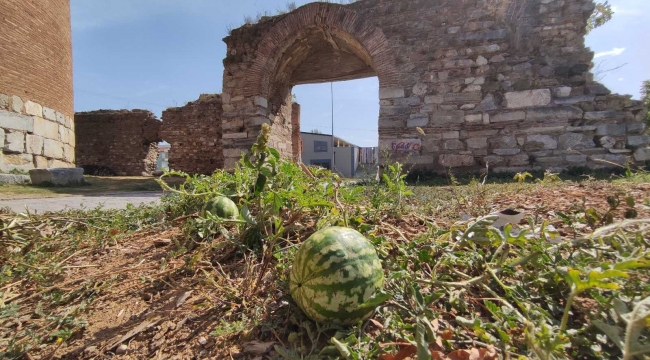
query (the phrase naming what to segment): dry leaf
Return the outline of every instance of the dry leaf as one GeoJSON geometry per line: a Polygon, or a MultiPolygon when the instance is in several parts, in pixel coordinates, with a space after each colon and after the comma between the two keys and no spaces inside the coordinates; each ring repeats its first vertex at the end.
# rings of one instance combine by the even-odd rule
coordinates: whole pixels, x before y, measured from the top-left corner
{"type": "Polygon", "coordinates": [[[376,327],[380,329],[382,329],[385,327],[382,324],[377,321],[373,319],[368,320],[376,327]]]}
{"type": "Polygon", "coordinates": [[[442,338],[445,340],[451,340],[453,337],[453,331],[451,329],[447,329],[441,333],[442,338]]]}

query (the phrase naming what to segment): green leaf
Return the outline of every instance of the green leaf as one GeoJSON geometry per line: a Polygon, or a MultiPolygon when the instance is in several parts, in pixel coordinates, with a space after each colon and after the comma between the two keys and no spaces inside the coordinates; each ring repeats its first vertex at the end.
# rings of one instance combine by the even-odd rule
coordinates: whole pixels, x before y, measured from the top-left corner
{"type": "Polygon", "coordinates": [[[626,270],[633,269],[646,268],[650,267],[650,260],[642,259],[635,259],[631,260],[625,261],[615,264],[613,268],[617,270],[626,270]]]}
{"type": "Polygon", "coordinates": [[[249,209],[247,205],[244,205],[243,204],[241,213],[244,220],[248,223],[252,225],[256,225],[257,223],[255,219],[251,214],[249,209]]]}
{"type": "Polygon", "coordinates": [[[416,334],[415,339],[417,347],[417,360],[431,360],[431,354],[429,350],[428,343],[426,337],[426,329],[423,321],[428,321],[425,316],[420,316],[417,318],[416,329],[416,334]]]}
{"type": "Polygon", "coordinates": [[[295,352],[278,345],[275,345],[274,347],[275,351],[284,359],[287,360],[301,360],[301,357],[295,352]]]}
{"type": "Polygon", "coordinates": [[[360,310],[361,309],[365,309],[365,308],[369,309],[371,308],[373,309],[380,305],[391,298],[391,295],[388,294],[382,291],[381,291],[377,293],[372,297],[363,303],[359,305],[360,310]]]}
{"type": "Polygon", "coordinates": [[[276,160],[279,160],[280,158],[280,154],[276,149],[272,148],[268,148],[268,150],[273,156],[276,160]]]}
{"type": "Polygon", "coordinates": [[[352,360],[352,355],[347,345],[342,343],[339,341],[334,337],[332,337],[331,340],[332,344],[336,347],[342,357],[347,360],[352,360]]]}
{"type": "Polygon", "coordinates": [[[262,192],[263,191],[267,181],[267,177],[263,174],[259,174],[255,185],[254,196],[255,197],[259,196],[262,192]]]}
{"type": "Polygon", "coordinates": [[[634,207],[635,206],[635,202],[634,198],[630,197],[626,197],[625,200],[626,204],[630,207],[634,207]]]}

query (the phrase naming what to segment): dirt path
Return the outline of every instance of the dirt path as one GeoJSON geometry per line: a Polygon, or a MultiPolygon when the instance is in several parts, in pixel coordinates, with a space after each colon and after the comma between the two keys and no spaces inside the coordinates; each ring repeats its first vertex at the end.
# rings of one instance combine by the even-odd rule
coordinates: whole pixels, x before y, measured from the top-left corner
{"type": "Polygon", "coordinates": [[[22,198],[0,199],[0,208],[8,207],[15,212],[23,212],[27,206],[30,211],[39,213],[60,211],[68,209],[82,209],[80,208],[92,209],[102,205],[106,209],[119,209],[126,208],[127,204],[139,205],[154,202],[158,202],[162,194],[161,192],[133,192],[127,193],[67,196],[40,198],[22,198]]]}

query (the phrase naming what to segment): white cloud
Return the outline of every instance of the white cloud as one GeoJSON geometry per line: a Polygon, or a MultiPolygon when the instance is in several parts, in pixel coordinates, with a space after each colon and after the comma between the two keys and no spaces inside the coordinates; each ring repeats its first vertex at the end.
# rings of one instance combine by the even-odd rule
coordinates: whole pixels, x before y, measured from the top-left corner
{"type": "Polygon", "coordinates": [[[607,56],[618,56],[622,54],[626,49],[627,48],[613,48],[612,50],[601,52],[596,53],[593,58],[597,58],[607,56]]]}
{"type": "Polygon", "coordinates": [[[624,81],[624,78],[618,78],[619,83],[620,82],[624,81]]]}

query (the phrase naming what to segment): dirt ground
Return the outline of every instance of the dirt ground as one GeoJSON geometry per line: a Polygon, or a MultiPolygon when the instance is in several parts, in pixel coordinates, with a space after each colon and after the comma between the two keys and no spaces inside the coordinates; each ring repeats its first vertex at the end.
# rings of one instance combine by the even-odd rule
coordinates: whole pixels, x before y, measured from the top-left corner
{"type": "MultiPolygon", "coordinates": [[[[155,191],[161,191],[160,187],[156,182],[154,177],[111,177],[85,176],[86,184],[81,186],[72,186],[68,187],[58,186],[46,187],[27,185],[18,185],[0,184],[0,200],[4,200],[19,198],[38,198],[77,195],[92,195],[114,193],[155,191]]],[[[185,179],[177,178],[166,178],[166,181],[172,185],[182,183],[185,179]]]]}
{"type": "MultiPolygon", "coordinates": [[[[196,264],[188,266],[187,254],[163,260],[174,248],[174,241],[184,237],[179,228],[172,228],[162,233],[148,231],[134,234],[102,250],[80,252],[66,261],[68,267],[58,288],[63,290],[83,287],[84,291],[97,291],[98,295],[90,306],[85,330],[57,348],[51,346],[44,353],[32,352],[28,359],[192,359],[196,358],[229,359],[244,358],[259,359],[274,352],[272,344],[285,345],[280,337],[275,336],[259,341],[245,333],[224,337],[212,333],[220,322],[219,314],[225,311],[234,312],[247,305],[245,301],[237,303],[231,293],[210,285],[210,279],[203,276],[203,268],[218,268],[235,290],[243,288],[245,283],[242,263],[235,259],[223,264],[216,258],[212,264],[196,264]]],[[[596,185],[573,183],[569,185],[531,193],[521,192],[496,199],[492,207],[508,207],[525,210],[528,215],[547,219],[565,236],[569,238],[579,235],[579,231],[565,225],[558,216],[559,212],[570,213],[572,207],[581,204],[604,211],[609,208],[605,197],[622,188],[640,204],[650,195],[650,183],[630,184],[623,186],[603,182],[596,185]]],[[[265,297],[264,312],[269,319],[286,316],[287,307],[286,294],[271,292],[262,286],[253,296],[265,297]]],[[[425,231],[418,221],[408,217],[393,225],[408,236],[425,231]]],[[[29,289],[22,289],[24,302],[33,302],[34,306],[43,292],[37,293],[29,289]]],[[[639,206],[639,217],[650,218],[650,211],[639,206]]],[[[391,229],[382,229],[384,235],[398,237],[391,229]]]]}

